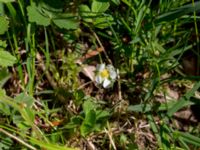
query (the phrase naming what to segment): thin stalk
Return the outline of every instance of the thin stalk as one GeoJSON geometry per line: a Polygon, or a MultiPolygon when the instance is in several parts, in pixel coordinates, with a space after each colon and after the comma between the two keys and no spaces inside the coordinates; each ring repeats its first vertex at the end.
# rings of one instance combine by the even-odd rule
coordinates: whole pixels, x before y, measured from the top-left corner
{"type": "Polygon", "coordinates": [[[34,88],[35,72],[35,59],[36,55],[35,48],[35,33],[32,33],[31,30],[31,24],[28,24],[27,29],[27,36],[26,45],[27,45],[26,47],[27,51],[30,47],[30,55],[27,60],[27,65],[26,63],[27,70],[29,77],[28,90],[29,94],[33,96],[34,92],[34,88]]]}

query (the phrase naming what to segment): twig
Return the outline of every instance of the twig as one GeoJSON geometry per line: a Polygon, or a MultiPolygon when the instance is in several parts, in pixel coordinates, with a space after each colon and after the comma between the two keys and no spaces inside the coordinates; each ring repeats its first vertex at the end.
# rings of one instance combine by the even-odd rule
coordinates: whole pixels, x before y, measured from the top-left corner
{"type": "Polygon", "coordinates": [[[96,33],[92,31],[94,36],[95,36],[96,39],[100,46],[103,50],[104,54],[106,58],[110,64],[113,64],[109,57],[108,56],[108,55],[100,40],[96,33]]]}
{"type": "Polygon", "coordinates": [[[119,72],[117,69],[117,77],[118,81],[117,79],[118,87],[118,99],[121,100],[122,100],[122,98],[121,85],[119,72]]]}
{"type": "MultiPolygon", "coordinates": [[[[114,150],[117,150],[116,146],[112,138],[112,132],[107,131],[109,130],[104,129],[106,133],[107,133],[110,140],[112,146],[114,150]]],[[[108,126],[109,128],[109,125],[108,126]]]]}

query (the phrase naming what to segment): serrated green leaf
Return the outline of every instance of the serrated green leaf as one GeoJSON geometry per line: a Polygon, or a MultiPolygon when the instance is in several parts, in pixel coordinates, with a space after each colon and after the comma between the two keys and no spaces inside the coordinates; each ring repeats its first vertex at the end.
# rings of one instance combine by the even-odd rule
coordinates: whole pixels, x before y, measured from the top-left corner
{"type": "Polygon", "coordinates": [[[70,29],[77,29],[78,27],[78,22],[74,21],[76,20],[68,19],[53,19],[54,24],[58,26],[59,28],[70,29]]]}
{"type": "Polygon", "coordinates": [[[16,58],[8,52],[0,49],[0,66],[6,67],[11,66],[16,62],[16,58]]]}
{"type": "Polygon", "coordinates": [[[94,110],[90,110],[86,115],[84,120],[80,128],[81,134],[83,136],[85,136],[92,131],[93,131],[96,121],[96,114],[94,110]]]}
{"type": "Polygon", "coordinates": [[[6,48],[7,46],[7,45],[6,41],[4,41],[0,40],[0,47],[2,48],[6,48]]]}
{"type": "Polygon", "coordinates": [[[86,100],[83,104],[83,110],[86,115],[87,115],[87,112],[88,114],[91,110],[95,110],[97,107],[95,103],[90,100],[86,100]]]}
{"type": "Polygon", "coordinates": [[[98,121],[109,117],[110,116],[110,112],[109,112],[105,110],[97,110],[96,113],[96,120],[98,120],[98,121]]]}
{"type": "Polygon", "coordinates": [[[16,102],[20,102],[18,103],[26,105],[26,107],[31,108],[33,106],[34,102],[34,98],[31,96],[25,94],[25,93],[21,93],[14,98],[16,102]]]}
{"type": "Polygon", "coordinates": [[[109,27],[112,23],[113,20],[112,16],[106,16],[104,17],[97,17],[99,18],[95,19],[94,24],[95,27],[102,29],[109,27]]]}
{"type": "Polygon", "coordinates": [[[88,22],[92,22],[93,20],[92,19],[95,15],[95,13],[92,13],[90,9],[87,5],[81,5],[80,4],[79,9],[80,14],[84,21],[88,22]]]}
{"type": "Polygon", "coordinates": [[[62,11],[61,9],[57,9],[50,6],[44,3],[41,3],[41,7],[39,4],[37,7],[35,3],[31,4],[33,5],[27,7],[28,14],[29,20],[30,22],[34,22],[39,25],[47,26],[51,24],[52,21],[56,26],[60,27],[58,28],[71,29],[77,29],[78,27],[78,23],[76,20],[75,16],[74,16],[70,14],[62,13],[62,11]]]}
{"type": "Polygon", "coordinates": [[[47,15],[46,17],[44,13],[42,13],[42,11],[33,3],[32,5],[27,7],[28,17],[30,22],[34,22],[39,25],[47,26],[50,25],[50,20],[51,22],[50,17],[49,19],[47,15]]]}
{"type": "Polygon", "coordinates": [[[96,1],[94,0],[92,3],[92,4],[91,8],[92,12],[98,13],[102,13],[106,11],[109,7],[110,6],[109,2],[102,2],[96,1]]]}
{"type": "Polygon", "coordinates": [[[7,17],[1,16],[0,17],[0,35],[4,34],[7,30],[8,32],[9,22],[6,18],[7,17]]]}

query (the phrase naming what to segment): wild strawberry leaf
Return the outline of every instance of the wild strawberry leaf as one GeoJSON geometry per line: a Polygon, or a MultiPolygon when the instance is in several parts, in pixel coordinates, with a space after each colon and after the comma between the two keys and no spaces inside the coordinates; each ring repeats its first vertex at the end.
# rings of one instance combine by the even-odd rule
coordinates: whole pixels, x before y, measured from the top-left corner
{"type": "Polygon", "coordinates": [[[11,66],[16,62],[16,58],[8,52],[1,49],[0,50],[0,66],[6,67],[11,66]]]}
{"type": "Polygon", "coordinates": [[[69,13],[62,13],[62,10],[54,8],[51,7],[51,6],[43,4],[36,6],[36,5],[34,2],[32,5],[27,7],[28,14],[29,20],[30,22],[34,22],[38,25],[48,26],[49,25],[53,22],[54,24],[60,28],[69,29],[76,29],[78,28],[78,24],[77,19],[76,17],[69,13]]]}
{"type": "Polygon", "coordinates": [[[91,7],[92,11],[92,12],[101,13],[105,12],[109,7],[110,6],[109,2],[106,2],[102,1],[102,2],[94,0],[91,7]]]}
{"type": "Polygon", "coordinates": [[[0,35],[4,34],[7,30],[8,32],[9,22],[6,18],[5,16],[0,16],[0,35]]]}
{"type": "Polygon", "coordinates": [[[27,7],[28,17],[30,22],[35,22],[36,24],[46,26],[50,25],[50,21],[51,21],[49,17],[38,8],[34,2],[32,5],[27,7]]]}

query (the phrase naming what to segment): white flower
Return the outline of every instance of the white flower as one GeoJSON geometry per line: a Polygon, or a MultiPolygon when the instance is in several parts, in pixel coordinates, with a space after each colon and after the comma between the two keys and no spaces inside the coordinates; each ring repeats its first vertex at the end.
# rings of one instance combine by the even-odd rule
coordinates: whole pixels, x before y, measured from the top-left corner
{"type": "Polygon", "coordinates": [[[104,88],[108,88],[112,86],[115,81],[117,77],[117,73],[115,68],[111,65],[107,65],[107,66],[104,64],[98,64],[96,68],[97,72],[95,77],[95,81],[99,84],[102,84],[104,88]]]}

